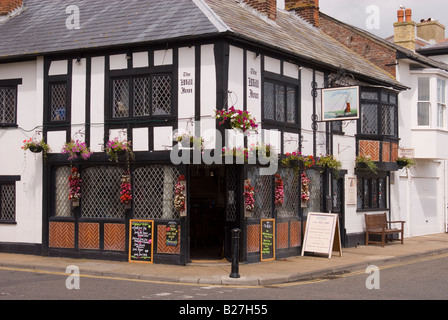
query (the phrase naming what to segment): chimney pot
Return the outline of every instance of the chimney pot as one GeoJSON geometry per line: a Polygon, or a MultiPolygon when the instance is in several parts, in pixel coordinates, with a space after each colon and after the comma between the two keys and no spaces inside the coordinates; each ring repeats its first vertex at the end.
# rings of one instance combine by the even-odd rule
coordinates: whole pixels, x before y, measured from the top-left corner
{"type": "Polygon", "coordinates": [[[404,17],[405,13],[403,9],[399,9],[397,12],[398,22],[402,22],[404,21],[404,17]]]}
{"type": "Polygon", "coordinates": [[[412,10],[410,9],[406,9],[405,11],[406,21],[412,21],[412,10]]]}

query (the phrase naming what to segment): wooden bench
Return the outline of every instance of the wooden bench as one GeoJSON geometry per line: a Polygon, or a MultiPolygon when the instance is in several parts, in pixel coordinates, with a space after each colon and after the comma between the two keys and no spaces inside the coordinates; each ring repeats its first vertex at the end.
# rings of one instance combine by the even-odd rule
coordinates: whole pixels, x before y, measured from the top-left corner
{"type": "Polygon", "coordinates": [[[369,245],[371,243],[381,244],[383,247],[387,241],[387,235],[397,233],[401,233],[401,244],[403,244],[403,239],[404,225],[405,221],[387,221],[386,213],[379,214],[365,214],[366,232],[366,245],[369,245]],[[369,235],[381,235],[381,241],[373,241],[369,239],[369,235]],[[401,223],[401,228],[392,228],[390,225],[394,223],[401,223]]]}

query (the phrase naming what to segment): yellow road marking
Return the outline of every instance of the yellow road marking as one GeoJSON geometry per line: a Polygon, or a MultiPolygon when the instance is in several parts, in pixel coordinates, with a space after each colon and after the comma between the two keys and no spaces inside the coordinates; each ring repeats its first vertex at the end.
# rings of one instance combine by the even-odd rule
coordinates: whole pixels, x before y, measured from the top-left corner
{"type": "MultiPolygon", "coordinates": [[[[196,283],[174,282],[153,280],[137,279],[119,277],[81,274],[79,274],[80,277],[87,278],[109,280],[124,281],[133,282],[171,285],[194,286],[222,287],[235,288],[246,288],[251,289],[271,287],[272,288],[276,288],[318,283],[325,282],[331,280],[330,278],[319,278],[301,281],[300,281],[269,285],[257,285],[257,286],[230,284],[219,284],[221,285],[202,283],[200,284],[196,283]]],[[[448,256],[448,254],[441,254],[419,259],[416,259],[378,267],[381,270],[428,261],[444,258],[448,256]]],[[[6,267],[0,267],[0,270],[23,272],[54,275],[64,276],[66,277],[71,276],[74,274],[61,272],[22,268],[6,267]]],[[[363,274],[365,274],[365,269],[342,274],[337,274],[338,279],[363,274]]]]}

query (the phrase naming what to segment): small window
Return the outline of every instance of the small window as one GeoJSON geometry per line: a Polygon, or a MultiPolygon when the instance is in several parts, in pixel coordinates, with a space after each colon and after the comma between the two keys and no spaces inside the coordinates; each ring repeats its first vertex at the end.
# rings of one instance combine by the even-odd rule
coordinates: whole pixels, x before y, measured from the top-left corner
{"type": "Polygon", "coordinates": [[[0,125],[6,126],[9,125],[16,125],[16,121],[17,99],[17,86],[0,86],[0,125]]]}
{"type": "Polygon", "coordinates": [[[276,122],[293,124],[297,124],[297,87],[290,85],[265,81],[264,84],[264,97],[263,116],[265,120],[271,120],[276,122]]]}
{"type": "Polygon", "coordinates": [[[425,77],[418,79],[418,126],[430,126],[430,78],[425,77]]]}
{"type": "Polygon", "coordinates": [[[58,83],[56,84],[50,84],[50,122],[63,122],[67,121],[67,83],[58,83]]]}
{"type": "Polygon", "coordinates": [[[146,76],[112,79],[111,83],[112,89],[112,109],[111,115],[113,119],[136,117],[161,116],[168,116],[172,114],[172,75],[153,75],[151,76],[146,76]]]}
{"type": "Polygon", "coordinates": [[[0,182],[0,223],[11,223],[15,222],[16,218],[16,190],[14,182],[10,182],[4,183],[0,182]]]}
{"type": "Polygon", "coordinates": [[[386,178],[382,177],[358,177],[357,204],[357,209],[362,210],[380,210],[387,209],[387,195],[386,178]]]}
{"type": "Polygon", "coordinates": [[[397,94],[394,92],[386,90],[378,90],[377,92],[369,91],[361,91],[361,109],[359,125],[360,135],[376,136],[378,137],[383,136],[387,136],[390,138],[398,138],[398,117],[397,94]]]}
{"type": "Polygon", "coordinates": [[[445,122],[446,112],[446,89],[445,80],[439,79],[437,79],[437,95],[438,99],[437,110],[437,126],[440,128],[445,128],[446,124],[445,122]]]}

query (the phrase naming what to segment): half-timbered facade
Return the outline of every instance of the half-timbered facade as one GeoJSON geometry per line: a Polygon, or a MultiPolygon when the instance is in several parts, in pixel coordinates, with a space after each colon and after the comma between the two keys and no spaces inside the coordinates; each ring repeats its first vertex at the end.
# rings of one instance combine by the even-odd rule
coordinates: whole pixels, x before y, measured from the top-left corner
{"type": "MultiPolygon", "coordinates": [[[[299,255],[307,212],[339,212],[343,237],[362,229],[356,205],[366,209],[374,203],[366,197],[348,205],[345,200],[346,174],[354,176],[357,148],[371,147],[373,138],[381,144],[382,156],[376,161],[384,163],[384,175],[374,182],[366,176],[362,186],[376,186],[382,196],[388,194],[391,156],[398,144],[397,119],[397,91],[406,89],[392,77],[335,41],[292,11],[277,10],[275,1],[267,1],[275,10],[275,15],[268,14],[249,1],[194,0],[190,1],[115,1],[101,2],[75,1],[69,8],[64,1],[25,0],[23,6],[10,11],[0,23],[0,139],[3,151],[0,169],[0,247],[1,251],[68,256],[128,260],[130,248],[130,220],[153,220],[153,262],[183,264],[198,259],[219,259],[231,256],[231,229],[241,229],[240,253],[244,261],[259,261],[261,256],[261,220],[272,219],[275,223],[275,257],[299,255]],[[321,122],[321,89],[348,85],[360,87],[360,103],[367,105],[360,119],[338,123],[321,122]],[[301,206],[301,180],[296,168],[281,166],[281,159],[294,152],[315,157],[331,154],[342,162],[338,176],[318,166],[305,168],[310,183],[310,199],[305,207],[301,206]],[[232,108],[252,114],[257,123],[257,131],[244,134],[234,129],[226,130],[215,117],[215,111],[232,108]],[[271,148],[269,164],[246,161],[229,163],[222,157],[223,149],[248,149],[267,145],[271,148]],[[105,151],[109,141],[131,141],[134,157],[120,156],[112,162],[105,151]],[[69,141],[84,143],[91,152],[89,159],[71,159],[62,150],[69,141]],[[45,141],[52,149],[47,153],[33,154],[20,148],[28,139],[45,141]],[[76,207],[69,198],[74,167],[82,179],[80,202],[76,207]],[[203,139],[202,148],[181,147],[176,137],[183,134],[203,139]],[[131,179],[132,199],[128,208],[120,201],[125,177],[131,179]],[[175,201],[179,185],[185,186],[186,210],[179,210],[175,201]],[[253,210],[247,210],[244,193],[248,181],[253,188],[253,210]],[[275,202],[276,187],[280,178],[284,187],[281,206],[275,202]],[[373,101],[387,95],[388,102],[376,110],[373,101]],[[368,112],[375,113],[383,122],[375,122],[368,112]],[[175,241],[171,237],[170,226],[175,225],[175,241]]],[[[375,204],[387,210],[389,201],[382,197],[375,204]]]]}

